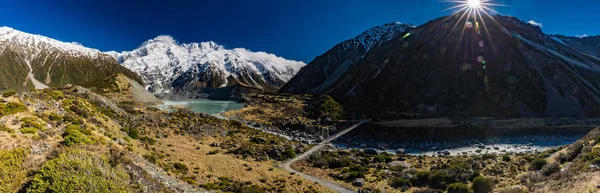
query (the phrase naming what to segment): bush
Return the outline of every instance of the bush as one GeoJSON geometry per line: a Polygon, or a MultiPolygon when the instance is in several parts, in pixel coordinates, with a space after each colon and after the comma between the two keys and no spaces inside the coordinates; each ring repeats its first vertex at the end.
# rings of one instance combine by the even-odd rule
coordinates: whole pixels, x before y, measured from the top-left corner
{"type": "Polygon", "coordinates": [[[14,102],[10,102],[6,104],[0,104],[0,117],[3,116],[14,114],[21,112],[23,112],[27,110],[27,107],[20,103],[14,102]]]}
{"type": "Polygon", "coordinates": [[[593,164],[597,166],[600,166],[600,157],[596,157],[598,158],[594,158],[591,162],[593,164]]]}
{"type": "Polygon", "coordinates": [[[151,145],[154,145],[156,142],[156,140],[152,138],[145,136],[144,136],[139,139],[139,140],[144,143],[151,145]]]}
{"type": "Polygon", "coordinates": [[[20,129],[22,133],[27,134],[36,134],[38,130],[44,129],[43,128],[43,126],[38,122],[36,118],[30,117],[26,117],[21,119],[22,124],[20,129]]]}
{"type": "Polygon", "coordinates": [[[25,160],[28,153],[25,149],[18,148],[10,150],[0,150],[0,192],[17,192],[27,178],[27,172],[23,164],[25,160]]]}
{"type": "Polygon", "coordinates": [[[544,175],[548,176],[559,171],[560,171],[560,167],[558,163],[552,163],[544,166],[543,167],[540,172],[544,175]]]}
{"type": "Polygon", "coordinates": [[[450,184],[447,188],[447,192],[450,193],[469,193],[470,191],[469,186],[467,184],[461,183],[452,183],[454,184],[450,184]]]}
{"type": "Polygon", "coordinates": [[[506,162],[510,162],[511,160],[510,156],[507,154],[506,154],[502,156],[502,161],[506,162]]]}
{"type": "Polygon", "coordinates": [[[78,144],[92,144],[95,142],[88,136],[92,134],[91,133],[90,131],[81,129],[79,126],[69,125],[65,130],[63,134],[64,141],[63,143],[68,146],[70,146],[78,144]]]}
{"type": "Polygon", "coordinates": [[[17,93],[14,91],[8,91],[3,93],[2,92],[2,97],[6,97],[4,98],[13,96],[17,93]]]}
{"type": "Polygon", "coordinates": [[[418,186],[424,186],[428,183],[430,174],[430,172],[426,171],[419,171],[411,180],[413,185],[418,186]]]}
{"type": "Polygon", "coordinates": [[[76,149],[60,155],[55,159],[46,162],[35,176],[31,182],[31,186],[27,190],[27,192],[37,193],[52,192],[127,192],[130,178],[126,172],[121,167],[111,167],[107,158],[97,154],[83,150],[76,149]]]}
{"type": "Polygon", "coordinates": [[[188,167],[184,164],[180,163],[174,163],[173,166],[174,167],[176,171],[184,173],[188,171],[188,167]]]}
{"type": "Polygon", "coordinates": [[[474,193],[489,193],[493,191],[494,182],[490,179],[485,178],[480,176],[481,177],[476,177],[473,181],[472,188],[474,193]]]}
{"type": "Polygon", "coordinates": [[[404,188],[404,187],[408,188],[412,186],[411,182],[407,179],[400,177],[393,179],[391,184],[390,185],[391,187],[398,188],[404,188]]]}
{"type": "Polygon", "coordinates": [[[312,117],[317,118],[325,118],[338,119],[342,118],[344,111],[342,106],[334,100],[331,96],[324,94],[325,95],[321,95],[314,99],[312,103],[308,105],[307,110],[308,114],[312,117]]]}
{"type": "Polygon", "coordinates": [[[14,133],[14,130],[4,126],[3,124],[0,124],[0,131],[3,131],[11,134],[14,133]]]}
{"type": "Polygon", "coordinates": [[[139,130],[135,128],[130,128],[127,133],[130,138],[135,139],[139,139],[139,130]]]}
{"type": "Polygon", "coordinates": [[[535,159],[531,162],[530,169],[533,170],[541,170],[547,163],[547,161],[545,159],[541,158],[537,158],[535,159]]]}

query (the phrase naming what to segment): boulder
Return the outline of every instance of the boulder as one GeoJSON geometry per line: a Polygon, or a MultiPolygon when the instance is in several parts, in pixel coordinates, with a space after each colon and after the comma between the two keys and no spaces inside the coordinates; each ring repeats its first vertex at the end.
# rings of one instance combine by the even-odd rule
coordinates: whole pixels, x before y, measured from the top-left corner
{"type": "Polygon", "coordinates": [[[378,155],[378,152],[374,149],[372,149],[368,148],[370,149],[365,149],[363,152],[368,155],[378,155]]]}
{"type": "Polygon", "coordinates": [[[265,139],[261,137],[254,137],[249,141],[259,144],[264,144],[266,143],[266,139],[265,139]]]}
{"type": "Polygon", "coordinates": [[[402,148],[398,149],[396,151],[397,156],[398,155],[404,155],[406,153],[406,149],[402,148]]]}
{"type": "Polygon", "coordinates": [[[364,178],[359,178],[355,179],[352,183],[353,186],[361,187],[365,185],[366,182],[364,178]]]}
{"type": "Polygon", "coordinates": [[[388,165],[391,168],[399,167],[406,168],[411,168],[412,166],[411,164],[404,161],[391,161],[393,162],[389,162],[388,165]]]}

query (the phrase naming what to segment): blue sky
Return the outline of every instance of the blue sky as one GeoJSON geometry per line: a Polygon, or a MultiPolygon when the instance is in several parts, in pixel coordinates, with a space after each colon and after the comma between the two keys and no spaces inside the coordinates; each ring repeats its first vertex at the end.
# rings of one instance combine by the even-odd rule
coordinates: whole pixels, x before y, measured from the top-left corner
{"type": "MultiPolygon", "coordinates": [[[[19,30],[43,35],[64,41],[73,41],[104,51],[116,50],[121,51],[134,49],[147,40],[162,34],[171,35],[181,43],[199,42],[212,40],[229,48],[241,47],[256,51],[266,51],[289,59],[300,60],[308,63],[315,57],[322,54],[336,44],[346,39],[352,38],[368,28],[388,22],[397,21],[419,25],[452,12],[443,10],[452,5],[441,0],[253,0],[164,0],[160,1],[142,0],[1,0],[0,13],[0,25],[12,27],[19,30]]],[[[515,16],[525,21],[533,20],[543,24],[542,30],[548,34],[581,35],[600,35],[599,14],[600,1],[596,0],[492,0],[509,6],[496,8],[503,14],[515,16]]]]}

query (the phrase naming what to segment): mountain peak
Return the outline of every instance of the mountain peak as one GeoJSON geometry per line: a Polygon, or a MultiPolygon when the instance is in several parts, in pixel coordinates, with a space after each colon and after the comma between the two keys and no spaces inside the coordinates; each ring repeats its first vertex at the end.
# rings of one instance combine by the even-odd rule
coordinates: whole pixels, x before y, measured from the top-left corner
{"type": "Polygon", "coordinates": [[[410,29],[415,28],[415,26],[408,24],[404,24],[400,22],[389,22],[384,24],[373,27],[365,31],[354,38],[344,42],[344,47],[347,49],[355,49],[361,47],[367,51],[376,46],[378,46],[382,43],[386,42],[406,31],[410,29]]]}
{"type": "Polygon", "coordinates": [[[146,41],[147,42],[142,43],[142,47],[149,44],[156,43],[162,43],[172,45],[178,45],[178,43],[172,36],[166,35],[160,35],[156,37],[146,41]]]}

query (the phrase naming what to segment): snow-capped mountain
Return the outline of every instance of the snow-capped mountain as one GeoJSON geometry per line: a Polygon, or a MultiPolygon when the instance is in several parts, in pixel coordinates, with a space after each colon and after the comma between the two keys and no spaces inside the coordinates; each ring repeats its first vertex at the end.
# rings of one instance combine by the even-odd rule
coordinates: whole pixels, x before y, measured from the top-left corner
{"type": "Polygon", "coordinates": [[[234,86],[241,86],[261,89],[267,91],[275,91],[293,77],[305,64],[301,62],[288,60],[265,52],[253,52],[242,48],[228,49],[213,42],[191,43],[180,44],[171,37],[162,35],[147,41],[135,50],[118,53],[114,52],[107,52],[125,67],[139,74],[146,84],[147,89],[155,94],[169,97],[188,98],[205,98],[206,89],[210,90],[234,86]]]}
{"type": "Polygon", "coordinates": [[[67,84],[79,84],[83,85],[100,80],[117,73],[121,73],[139,81],[139,77],[130,71],[116,63],[113,58],[96,49],[87,48],[76,43],[69,43],[38,35],[27,33],[8,27],[0,27],[0,67],[0,90],[12,89],[13,90],[20,90],[32,88],[36,88],[40,89],[44,88],[61,86],[67,84]]]}
{"type": "Polygon", "coordinates": [[[358,61],[373,48],[378,47],[398,36],[403,35],[415,27],[409,24],[403,24],[399,22],[392,22],[368,29],[359,35],[353,38],[340,43],[335,46],[324,54],[317,57],[305,67],[301,69],[299,73],[281,88],[279,92],[292,93],[311,93],[315,94],[322,93],[330,86],[345,74],[358,61]]]}
{"type": "MultiPolygon", "coordinates": [[[[315,68],[315,72],[330,65],[343,63],[345,58],[358,57],[357,61],[336,80],[323,90],[345,105],[348,109],[378,117],[398,118],[398,116],[463,116],[496,117],[596,117],[600,115],[600,60],[597,56],[597,37],[579,38],[550,36],[543,33],[540,27],[528,24],[516,18],[498,15],[483,18],[479,23],[487,23],[485,27],[465,24],[453,29],[452,25],[465,23],[460,14],[436,19],[410,30],[410,35],[397,36],[381,46],[373,47],[366,54],[344,55],[328,53],[316,59],[325,61],[315,68]]],[[[315,76],[309,73],[303,73],[304,69],[311,67],[312,63],[306,67],[284,87],[284,91],[300,91],[311,93],[315,87],[304,87],[315,76]]],[[[328,76],[321,76],[322,81],[328,76]]]]}

